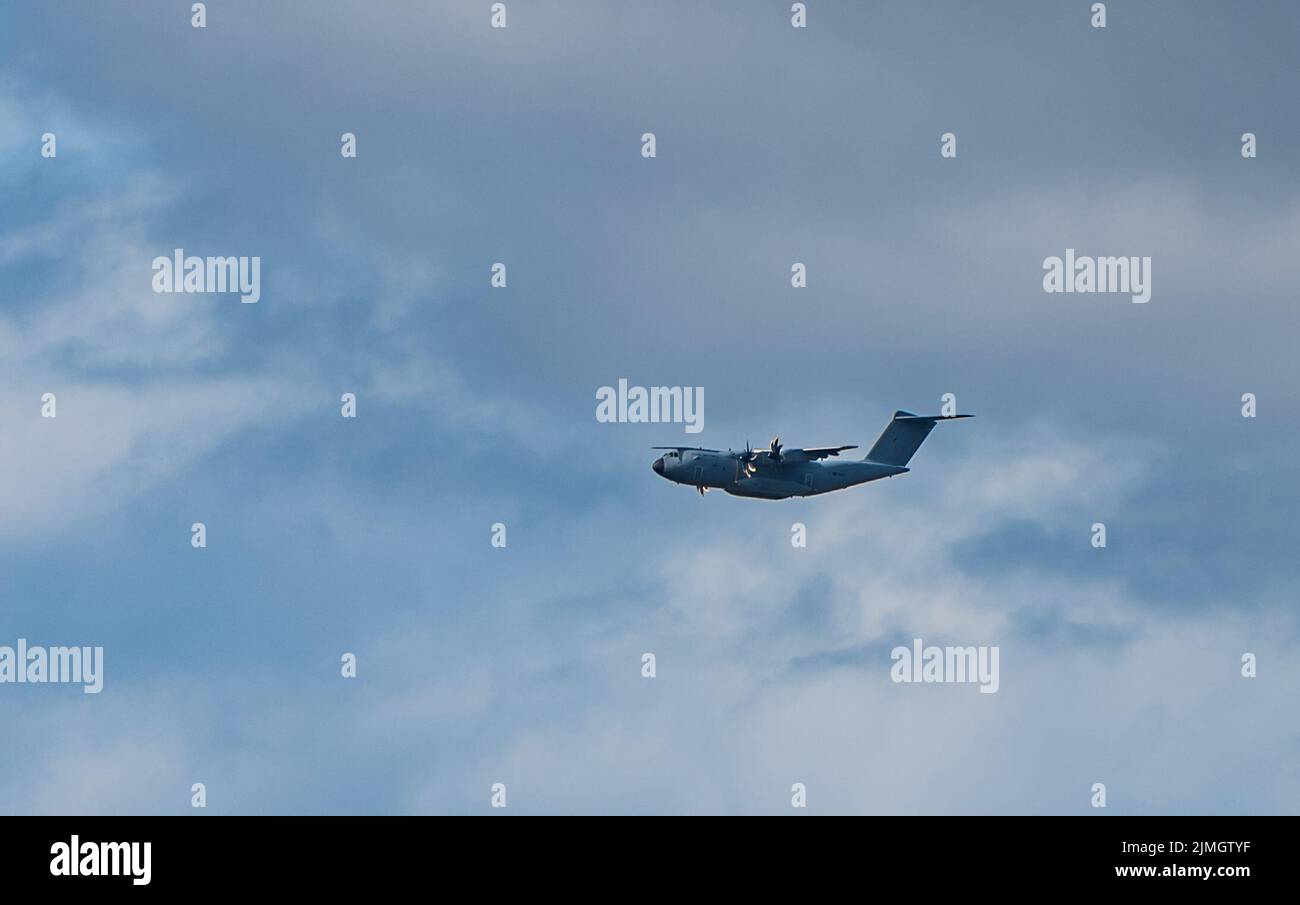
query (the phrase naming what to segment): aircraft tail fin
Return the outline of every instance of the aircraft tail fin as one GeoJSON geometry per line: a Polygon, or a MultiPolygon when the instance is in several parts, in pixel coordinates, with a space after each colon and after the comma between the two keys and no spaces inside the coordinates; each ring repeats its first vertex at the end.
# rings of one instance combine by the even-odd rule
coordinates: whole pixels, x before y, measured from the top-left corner
{"type": "Polygon", "coordinates": [[[947,416],[920,416],[901,410],[895,412],[892,419],[866,456],[864,461],[887,465],[906,466],[922,443],[939,421],[974,417],[966,414],[947,416]]]}

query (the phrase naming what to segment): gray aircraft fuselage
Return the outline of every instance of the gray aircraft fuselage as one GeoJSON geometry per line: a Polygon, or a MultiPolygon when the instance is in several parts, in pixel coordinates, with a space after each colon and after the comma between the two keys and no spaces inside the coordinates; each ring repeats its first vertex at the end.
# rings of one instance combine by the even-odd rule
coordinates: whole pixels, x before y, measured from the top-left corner
{"type": "Polygon", "coordinates": [[[754,475],[748,477],[741,463],[731,452],[717,453],[709,451],[673,450],[654,462],[652,468],[658,474],[677,483],[708,489],[716,488],[737,496],[770,499],[810,496],[847,488],[909,471],[906,467],[863,461],[836,461],[824,463],[817,461],[762,463],[754,475]]]}
{"type": "Polygon", "coordinates": [[[691,447],[654,447],[665,452],[651,464],[656,474],[676,483],[695,487],[702,493],[715,487],[735,496],[768,499],[814,496],[909,472],[908,463],[937,423],[972,417],[968,415],[917,415],[901,410],[896,412],[863,460],[841,459],[840,454],[858,447],[846,446],[783,449],[778,438],[774,438],[769,449],[722,450],[691,447]]]}

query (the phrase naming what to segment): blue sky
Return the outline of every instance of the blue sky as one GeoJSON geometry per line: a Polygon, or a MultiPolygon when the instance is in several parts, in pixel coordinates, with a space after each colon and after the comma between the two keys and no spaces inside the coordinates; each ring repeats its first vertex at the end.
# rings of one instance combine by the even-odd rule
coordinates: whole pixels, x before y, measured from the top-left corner
{"type": "Polygon", "coordinates": [[[1107,783],[1109,813],[1295,813],[1300,794],[1297,639],[1297,374],[1300,110],[1294,54],[1300,13],[1292,4],[1109,3],[1107,29],[1089,28],[1088,3],[810,3],[808,29],[789,28],[789,3],[510,3],[507,29],[488,28],[488,3],[249,3],[209,2],[207,29],[191,29],[187,3],[4,4],[0,32],[0,419],[0,643],[103,644],[105,690],[0,685],[0,719],[18,744],[0,747],[0,812],[190,813],[190,784],[206,783],[210,813],[487,813],[491,783],[507,783],[510,813],[790,813],[790,784],[806,783],[810,813],[1089,813],[1092,783],[1107,783]],[[894,408],[932,411],[949,391],[977,420],[939,427],[903,478],[809,500],[768,503],[675,488],[649,472],[652,444],[871,444],[894,408]],[[1001,690],[891,684],[889,649],[911,640],[1001,647],[1001,690]],[[1043,294],[1042,260],[1065,250],[1152,257],[1153,300],[1043,294]],[[150,261],[179,246],[194,254],[262,256],[262,299],[152,294],[150,261]],[[705,429],[595,422],[595,391],[618,381],[705,387],[705,429]],[[809,265],[808,289],[789,288],[792,261],[809,265]],[[509,265],[508,289],[488,288],[494,261],[509,265]],[[341,393],[358,394],[358,419],[339,417],[341,393]],[[358,654],[358,679],[339,677],[342,652],[358,654]],[[939,158],[941,133],[957,134],[958,158],[939,158]],[[44,392],[58,394],[58,418],[38,417],[44,392]],[[190,548],[193,521],[207,524],[208,548],[190,548]],[[1260,659],[1257,679],[1238,675],[1245,651],[1260,659]],[[38,154],[45,131],[58,134],[58,158],[38,154]],[[789,545],[794,521],[808,525],[808,548],[789,545]],[[1089,547],[1095,521],[1107,523],[1107,549],[1089,547]],[[489,546],[492,523],[508,525],[507,548],[489,546]],[[345,131],[358,135],[358,158],[338,154],[345,131]],[[657,678],[640,677],[642,652],[657,654],[657,678]],[[1259,397],[1259,417],[1240,417],[1244,392],[1259,397]],[[1245,131],[1258,135],[1258,158],[1240,157],[1245,131]],[[640,157],[644,131],[657,134],[658,157],[640,157]]]}

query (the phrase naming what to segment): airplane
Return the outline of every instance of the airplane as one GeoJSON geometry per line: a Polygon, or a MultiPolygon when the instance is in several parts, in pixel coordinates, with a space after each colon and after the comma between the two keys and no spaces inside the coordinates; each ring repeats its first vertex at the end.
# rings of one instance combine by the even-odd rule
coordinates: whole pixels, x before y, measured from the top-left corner
{"type": "Polygon", "coordinates": [[[784,449],[777,436],[767,449],[752,449],[748,443],[743,451],[721,450],[676,446],[651,447],[665,452],[651,464],[655,473],[676,483],[695,487],[701,496],[714,487],[734,496],[774,500],[817,495],[909,472],[908,463],[937,422],[974,417],[968,414],[924,416],[898,410],[863,460],[821,463],[857,446],[784,449]]]}

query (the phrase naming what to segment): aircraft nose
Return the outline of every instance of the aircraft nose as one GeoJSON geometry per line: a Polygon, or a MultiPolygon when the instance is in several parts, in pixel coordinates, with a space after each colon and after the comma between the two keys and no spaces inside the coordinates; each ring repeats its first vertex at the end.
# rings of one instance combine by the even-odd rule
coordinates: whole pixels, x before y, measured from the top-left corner
{"type": "Polygon", "coordinates": [[[652,467],[653,471],[659,475],[664,476],[664,461],[662,457],[659,457],[653,462],[652,467]]]}

